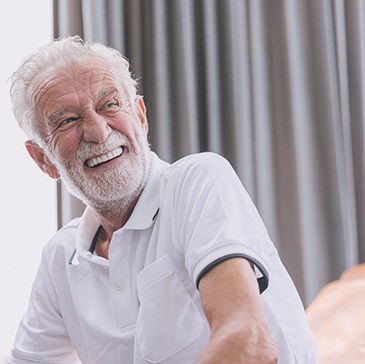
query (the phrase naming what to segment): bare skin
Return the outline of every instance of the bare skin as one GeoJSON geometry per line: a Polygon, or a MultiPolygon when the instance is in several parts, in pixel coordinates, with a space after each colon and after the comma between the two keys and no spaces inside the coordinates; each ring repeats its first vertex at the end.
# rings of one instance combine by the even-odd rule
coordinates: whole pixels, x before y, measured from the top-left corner
{"type": "Polygon", "coordinates": [[[274,364],[278,362],[277,351],[270,337],[259,296],[257,281],[251,266],[247,260],[240,258],[234,258],[221,263],[209,272],[202,279],[199,286],[203,307],[211,329],[211,336],[209,344],[200,357],[197,364],[274,364]]]}
{"type": "Polygon", "coordinates": [[[109,259],[109,255],[110,237],[108,239],[108,237],[104,229],[103,228],[99,236],[95,249],[95,251],[97,255],[106,258],[104,259],[109,259]]]}

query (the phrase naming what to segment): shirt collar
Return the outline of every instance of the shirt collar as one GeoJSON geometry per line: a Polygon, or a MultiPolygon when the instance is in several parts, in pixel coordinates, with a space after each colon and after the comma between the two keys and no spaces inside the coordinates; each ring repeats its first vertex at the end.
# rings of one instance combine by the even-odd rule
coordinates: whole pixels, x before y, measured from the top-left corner
{"type": "MultiPolygon", "coordinates": [[[[120,230],[141,230],[146,229],[152,225],[160,206],[159,189],[159,183],[160,177],[169,164],[159,159],[155,153],[151,152],[151,166],[147,182],[130,217],[126,223],[120,230]]],[[[76,236],[76,250],[72,259],[71,260],[71,264],[79,264],[79,258],[86,254],[90,254],[89,250],[91,242],[97,230],[100,225],[99,221],[93,212],[91,208],[87,207],[81,217],[76,236]]]]}

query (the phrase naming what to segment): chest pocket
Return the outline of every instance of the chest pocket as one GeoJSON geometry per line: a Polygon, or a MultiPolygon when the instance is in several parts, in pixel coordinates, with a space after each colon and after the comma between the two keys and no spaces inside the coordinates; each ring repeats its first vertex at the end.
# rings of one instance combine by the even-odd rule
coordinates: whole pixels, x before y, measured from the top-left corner
{"type": "Polygon", "coordinates": [[[137,320],[136,335],[140,353],[144,360],[151,363],[171,363],[176,361],[181,354],[188,355],[189,347],[201,336],[204,326],[204,320],[194,304],[190,296],[176,273],[174,265],[169,258],[165,255],[144,269],[137,277],[137,283],[138,295],[140,302],[140,307],[137,320]]]}

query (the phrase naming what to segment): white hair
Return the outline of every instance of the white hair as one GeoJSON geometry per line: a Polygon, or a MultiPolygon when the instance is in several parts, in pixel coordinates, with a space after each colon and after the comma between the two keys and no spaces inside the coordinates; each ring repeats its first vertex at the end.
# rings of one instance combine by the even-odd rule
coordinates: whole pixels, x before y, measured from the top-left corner
{"type": "Polygon", "coordinates": [[[78,63],[86,57],[91,56],[105,60],[113,67],[120,76],[120,80],[128,98],[131,106],[135,112],[135,102],[137,95],[136,87],[137,83],[131,75],[129,62],[122,56],[120,52],[114,49],[98,43],[86,43],[78,36],[71,36],[61,39],[55,40],[45,45],[38,49],[32,54],[25,58],[23,62],[13,74],[11,78],[11,86],[10,93],[12,104],[13,113],[20,126],[30,140],[31,139],[42,146],[44,142],[43,138],[39,135],[31,96],[32,82],[35,77],[47,71],[56,70],[61,67],[78,63]]]}

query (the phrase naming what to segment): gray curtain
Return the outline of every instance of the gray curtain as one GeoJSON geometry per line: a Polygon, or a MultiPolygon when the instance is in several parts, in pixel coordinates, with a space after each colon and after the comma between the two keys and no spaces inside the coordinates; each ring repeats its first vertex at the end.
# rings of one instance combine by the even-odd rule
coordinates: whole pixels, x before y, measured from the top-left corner
{"type": "MultiPolygon", "coordinates": [[[[276,246],[299,291],[306,306],[324,284],[338,277],[343,270],[365,259],[365,149],[364,145],[365,123],[365,0],[83,0],[55,0],[54,5],[55,37],[78,34],[88,41],[98,41],[116,48],[129,58],[147,104],[152,148],[165,160],[173,161],[186,154],[204,151],[214,151],[226,157],[233,165],[256,204],[276,246]]],[[[83,206],[68,195],[61,184],[59,190],[60,226],[81,213],[83,206]]]]}

